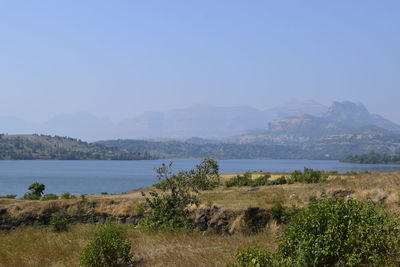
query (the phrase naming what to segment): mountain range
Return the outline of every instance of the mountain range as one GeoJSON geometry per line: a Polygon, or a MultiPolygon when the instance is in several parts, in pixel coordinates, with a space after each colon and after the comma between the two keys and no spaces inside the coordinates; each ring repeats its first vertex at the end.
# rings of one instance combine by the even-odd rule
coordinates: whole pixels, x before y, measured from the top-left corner
{"type": "Polygon", "coordinates": [[[245,130],[229,137],[219,138],[201,138],[197,137],[161,140],[114,140],[99,142],[103,145],[115,147],[132,151],[148,152],[165,157],[179,158],[212,156],[218,158],[284,158],[307,159],[342,159],[350,155],[366,153],[370,151],[392,154],[400,151],[400,126],[378,115],[369,113],[364,105],[346,101],[342,102],[335,102],[323,112],[321,108],[319,113],[297,115],[269,121],[264,128],[245,130]]]}
{"type": "MultiPolygon", "coordinates": [[[[0,124],[4,130],[11,127],[20,134],[30,132],[63,136],[70,136],[90,141],[103,139],[108,140],[95,143],[136,154],[150,153],[151,157],[166,157],[197,158],[208,156],[219,158],[294,158],[317,159],[341,159],[350,155],[366,153],[370,151],[392,154],[400,151],[400,126],[378,115],[370,113],[364,105],[347,101],[334,103],[328,107],[310,101],[308,102],[295,102],[271,109],[261,110],[249,107],[217,107],[205,105],[197,105],[184,109],[177,109],[166,112],[146,113],[137,117],[116,123],[104,118],[99,118],[88,113],[80,113],[58,116],[40,125],[31,125],[14,118],[0,118],[0,124]]],[[[11,131],[1,130],[6,133],[11,131]]]]}
{"type": "Polygon", "coordinates": [[[69,136],[89,141],[120,138],[168,138],[207,137],[220,138],[234,135],[246,130],[257,128],[265,129],[269,122],[278,119],[300,115],[305,113],[317,116],[324,114],[328,108],[314,101],[307,101],[303,102],[293,102],[270,109],[261,110],[251,107],[218,107],[207,105],[196,105],[186,108],[172,110],[164,112],[150,112],[116,123],[106,118],[100,118],[87,112],[59,115],[43,123],[37,124],[27,123],[21,119],[10,117],[0,117],[0,132],[12,134],[24,134],[35,133],[65,136],[69,136]]]}

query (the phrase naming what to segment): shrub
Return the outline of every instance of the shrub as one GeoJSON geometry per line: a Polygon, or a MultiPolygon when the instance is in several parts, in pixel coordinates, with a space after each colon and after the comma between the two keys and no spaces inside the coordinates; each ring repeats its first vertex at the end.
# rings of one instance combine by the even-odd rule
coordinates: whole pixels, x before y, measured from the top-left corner
{"type": "MultiPolygon", "coordinates": [[[[200,202],[198,196],[198,192],[207,188],[219,179],[218,166],[215,161],[208,159],[204,159],[201,164],[196,166],[195,169],[188,171],[182,171],[172,175],[172,161],[169,165],[163,164],[162,167],[156,169],[157,177],[160,182],[155,186],[163,192],[161,195],[159,192],[153,191],[149,192],[150,197],[146,197],[146,201],[149,208],[144,217],[140,222],[140,226],[150,229],[170,229],[174,230],[184,228],[192,228],[193,224],[190,216],[191,212],[188,208],[193,205],[197,206],[200,202]]],[[[146,195],[142,193],[144,197],[146,195]]]]}
{"type": "Polygon", "coordinates": [[[280,242],[278,252],[279,256],[284,258],[296,266],[357,266],[367,264],[372,264],[379,265],[392,254],[398,251],[398,244],[399,228],[397,223],[385,212],[381,209],[376,207],[370,202],[363,202],[351,199],[347,200],[340,198],[329,198],[311,202],[309,208],[297,215],[285,230],[280,242]]]}
{"type": "Polygon", "coordinates": [[[294,206],[290,207],[286,207],[279,203],[272,206],[271,211],[273,219],[275,219],[276,220],[278,224],[288,224],[295,216],[299,214],[302,209],[294,206]]]}
{"type": "Polygon", "coordinates": [[[169,180],[160,180],[160,182],[154,185],[157,188],[163,190],[168,183],[170,179],[173,179],[181,177],[185,177],[185,183],[194,190],[212,190],[220,184],[219,169],[218,163],[214,160],[210,158],[204,158],[199,165],[196,165],[194,169],[187,171],[180,171],[178,174],[171,176],[169,180]]]}
{"type": "Polygon", "coordinates": [[[317,183],[327,181],[325,180],[329,177],[328,176],[325,172],[321,171],[317,171],[310,168],[304,168],[304,172],[299,171],[295,171],[291,174],[291,178],[293,182],[310,183],[317,183]]]}
{"type": "Polygon", "coordinates": [[[33,182],[28,188],[31,192],[29,193],[25,193],[23,198],[29,200],[39,200],[41,196],[42,196],[45,189],[45,185],[37,182],[33,182]]]}
{"type": "Polygon", "coordinates": [[[58,213],[52,213],[51,216],[50,221],[50,225],[52,229],[52,231],[57,232],[63,232],[68,231],[69,220],[68,219],[64,214],[58,213]]]}
{"type": "Polygon", "coordinates": [[[289,183],[288,179],[284,176],[282,176],[270,182],[271,185],[278,185],[287,184],[289,183]]]}
{"type": "Polygon", "coordinates": [[[268,251],[261,248],[257,245],[249,245],[251,246],[246,246],[238,249],[235,255],[235,263],[229,265],[227,266],[248,267],[262,267],[271,266],[272,262],[271,252],[270,254],[268,251]]]}
{"type": "Polygon", "coordinates": [[[68,192],[65,193],[61,194],[60,198],[63,199],[72,199],[76,197],[68,192]]]}
{"type": "Polygon", "coordinates": [[[15,199],[17,195],[15,194],[9,194],[5,195],[0,195],[0,199],[15,199]]]}
{"type": "Polygon", "coordinates": [[[89,243],[83,250],[80,256],[80,265],[84,267],[93,267],[116,266],[133,266],[133,257],[131,251],[131,243],[124,238],[122,228],[117,226],[110,221],[106,221],[106,223],[102,226],[89,243]]]}
{"type": "Polygon", "coordinates": [[[266,174],[261,176],[260,176],[252,181],[252,186],[262,186],[270,184],[269,179],[271,176],[270,174],[266,174]]]}
{"type": "Polygon", "coordinates": [[[58,199],[58,195],[50,193],[51,194],[45,194],[42,198],[42,200],[54,200],[58,199]]]}
{"type": "Polygon", "coordinates": [[[238,186],[251,186],[253,182],[252,180],[251,173],[252,172],[247,172],[242,175],[237,175],[231,178],[225,182],[225,184],[227,187],[238,186]]]}

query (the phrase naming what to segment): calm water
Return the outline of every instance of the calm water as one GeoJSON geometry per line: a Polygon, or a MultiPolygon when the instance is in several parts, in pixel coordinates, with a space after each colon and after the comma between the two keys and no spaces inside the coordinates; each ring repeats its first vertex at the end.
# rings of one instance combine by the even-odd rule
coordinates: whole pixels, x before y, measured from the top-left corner
{"type": "MultiPolygon", "coordinates": [[[[113,193],[127,192],[133,189],[150,186],[156,182],[154,168],[159,166],[164,162],[169,162],[169,160],[151,160],[147,161],[0,161],[0,195],[11,194],[17,194],[21,197],[30,183],[37,181],[46,184],[46,189],[45,193],[61,193],[68,192],[76,194],[91,194],[104,192],[113,193]]],[[[251,170],[259,170],[273,172],[290,172],[296,170],[301,170],[306,167],[322,170],[336,170],[340,172],[355,171],[363,171],[367,170],[371,172],[390,171],[400,171],[400,165],[366,165],[346,163],[342,163],[337,161],[317,160],[219,160],[221,173],[228,173],[243,172],[251,170]]],[[[174,159],[174,170],[190,169],[200,162],[197,160],[190,160],[174,159]]]]}

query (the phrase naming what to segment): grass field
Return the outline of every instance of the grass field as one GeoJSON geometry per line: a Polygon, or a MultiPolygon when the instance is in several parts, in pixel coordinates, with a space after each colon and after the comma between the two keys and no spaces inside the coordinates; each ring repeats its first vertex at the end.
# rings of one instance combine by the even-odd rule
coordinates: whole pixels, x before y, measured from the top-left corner
{"type": "MultiPolygon", "coordinates": [[[[269,208],[274,204],[304,206],[314,197],[319,197],[324,195],[331,196],[339,192],[344,192],[354,198],[362,200],[369,199],[377,203],[383,204],[387,209],[393,212],[399,212],[400,172],[388,173],[346,175],[336,174],[330,176],[327,182],[315,184],[304,184],[298,183],[287,185],[278,185],[254,187],[232,187],[228,188],[221,186],[211,191],[201,192],[200,197],[203,203],[208,203],[228,209],[244,209],[248,207],[256,207],[269,208]]],[[[143,232],[130,225],[125,225],[127,238],[132,241],[132,249],[139,266],[225,266],[227,262],[232,261],[235,250],[239,247],[255,241],[273,250],[277,246],[276,238],[282,228],[272,221],[263,232],[250,236],[241,234],[227,235],[206,234],[199,232],[143,232]]],[[[27,227],[7,232],[0,232],[0,266],[78,266],[78,260],[80,252],[94,234],[96,226],[89,224],[74,224],[68,233],[52,233],[48,227],[27,227]]],[[[119,195],[100,195],[86,196],[87,202],[91,204],[84,208],[115,215],[135,213],[139,203],[144,201],[139,189],[130,193],[119,195]]],[[[69,213],[76,214],[82,201],[78,196],[76,199],[47,201],[0,200],[0,207],[7,207],[15,217],[28,213],[38,214],[53,206],[63,205],[69,213]]],[[[222,174],[222,181],[228,179],[236,174],[222,174]]],[[[279,177],[283,174],[273,174],[272,179],[279,177]]]]}

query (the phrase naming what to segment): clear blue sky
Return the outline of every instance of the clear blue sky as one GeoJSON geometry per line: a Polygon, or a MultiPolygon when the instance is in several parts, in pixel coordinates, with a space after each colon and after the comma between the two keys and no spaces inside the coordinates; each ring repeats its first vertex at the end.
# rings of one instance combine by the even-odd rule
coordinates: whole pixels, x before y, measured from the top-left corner
{"type": "Polygon", "coordinates": [[[228,106],[245,105],[261,108],[269,108],[293,99],[313,99],[327,105],[334,100],[362,101],[371,111],[382,114],[400,123],[400,1],[337,0],[333,1],[284,1],[245,1],[223,0],[179,1],[121,1],[117,0],[101,1],[22,1],[0,1],[0,116],[11,115],[35,121],[45,120],[57,114],[84,111],[118,120],[147,111],[160,111],[178,107],[186,107],[197,103],[228,106]]]}

